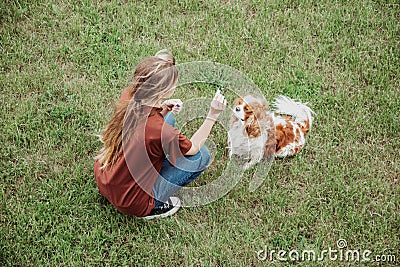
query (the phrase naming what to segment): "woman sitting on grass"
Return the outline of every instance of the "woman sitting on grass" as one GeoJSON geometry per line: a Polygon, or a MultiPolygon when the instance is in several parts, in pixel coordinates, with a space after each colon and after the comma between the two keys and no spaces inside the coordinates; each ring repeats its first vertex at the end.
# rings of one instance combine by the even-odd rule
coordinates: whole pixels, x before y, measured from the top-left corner
{"type": "Polygon", "coordinates": [[[146,58],[137,65],[132,82],[129,86],[124,89],[111,119],[106,126],[101,136],[103,147],[98,153],[94,166],[95,177],[99,190],[110,202],[116,209],[123,213],[146,218],[165,217],[173,214],[180,208],[180,200],[176,197],[171,197],[179,188],[195,180],[205,169],[208,165],[210,160],[210,154],[204,144],[218,116],[227,105],[223,95],[217,92],[211,103],[210,109],[206,119],[190,140],[179,132],[174,126],[175,121],[174,114],[180,113],[181,103],[179,99],[164,100],[169,99],[174,93],[178,77],[178,73],[173,56],[167,50],[162,50],[152,57],[146,58]]]}

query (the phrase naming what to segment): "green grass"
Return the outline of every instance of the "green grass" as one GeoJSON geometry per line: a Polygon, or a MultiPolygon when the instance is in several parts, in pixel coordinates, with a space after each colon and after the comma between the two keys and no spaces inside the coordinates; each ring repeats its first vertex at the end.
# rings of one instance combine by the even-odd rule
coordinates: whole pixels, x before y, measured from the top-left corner
{"type": "MultiPolygon", "coordinates": [[[[395,254],[400,262],[400,195],[399,168],[400,126],[397,115],[400,109],[400,26],[399,21],[400,5],[395,1],[234,1],[136,1],[7,1],[0,2],[0,82],[1,94],[0,117],[1,174],[0,187],[1,221],[0,266],[264,266],[269,263],[259,261],[255,252],[264,248],[289,250],[324,249],[335,248],[337,239],[346,238],[350,249],[371,250],[374,254],[395,254]],[[247,190],[251,172],[225,197],[206,206],[182,209],[176,216],[160,220],[144,221],[120,214],[99,195],[93,176],[93,158],[100,145],[96,137],[110,116],[114,102],[128,81],[137,62],[163,48],[172,49],[178,63],[203,60],[214,61],[230,66],[246,74],[263,92],[268,100],[280,93],[309,102],[317,116],[305,149],[296,157],[275,162],[261,187],[252,194],[247,190]]],[[[224,149],[226,135],[222,128],[215,128],[213,140],[218,146],[218,158],[198,182],[205,183],[221,172],[226,160],[224,149]]],[[[340,266],[357,264],[337,261],[274,263],[286,266],[340,266]]],[[[176,95],[184,100],[210,92],[194,86],[189,95],[187,87],[178,88],[176,95]]]]}

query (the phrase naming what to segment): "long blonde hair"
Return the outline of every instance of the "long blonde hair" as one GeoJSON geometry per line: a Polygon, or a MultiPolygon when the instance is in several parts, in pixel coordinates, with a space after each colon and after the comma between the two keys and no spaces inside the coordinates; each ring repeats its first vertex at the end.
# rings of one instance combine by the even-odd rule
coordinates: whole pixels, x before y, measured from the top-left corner
{"type": "Polygon", "coordinates": [[[128,92],[130,100],[126,101],[119,101],[115,107],[113,116],[107,124],[100,137],[103,146],[96,157],[102,165],[102,169],[113,165],[119,158],[123,151],[123,142],[129,141],[130,133],[126,130],[133,131],[139,120],[143,118],[141,112],[143,105],[150,106],[154,105],[162,96],[173,88],[177,82],[178,72],[175,66],[175,61],[173,55],[165,49],[160,51],[154,56],[146,58],[139,63],[135,69],[132,81],[125,90],[128,92]],[[129,127],[123,125],[127,123],[129,127]]]}

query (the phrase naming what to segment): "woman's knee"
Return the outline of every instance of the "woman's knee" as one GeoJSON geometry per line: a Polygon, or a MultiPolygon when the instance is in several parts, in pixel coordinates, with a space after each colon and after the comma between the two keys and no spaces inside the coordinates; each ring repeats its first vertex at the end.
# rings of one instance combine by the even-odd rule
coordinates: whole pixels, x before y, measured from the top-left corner
{"type": "Polygon", "coordinates": [[[201,164],[205,166],[209,166],[208,165],[210,162],[211,158],[211,154],[208,148],[204,145],[203,145],[198,153],[200,153],[201,157],[201,164]]]}
{"type": "Polygon", "coordinates": [[[211,155],[210,152],[206,146],[202,146],[200,150],[195,154],[190,156],[187,156],[180,158],[177,159],[176,166],[177,167],[183,170],[191,172],[196,172],[200,170],[203,171],[207,168],[210,163],[211,159],[211,155]]]}
{"type": "Polygon", "coordinates": [[[174,127],[176,122],[175,116],[174,116],[172,112],[171,112],[167,113],[167,114],[164,119],[165,122],[174,127]]]}

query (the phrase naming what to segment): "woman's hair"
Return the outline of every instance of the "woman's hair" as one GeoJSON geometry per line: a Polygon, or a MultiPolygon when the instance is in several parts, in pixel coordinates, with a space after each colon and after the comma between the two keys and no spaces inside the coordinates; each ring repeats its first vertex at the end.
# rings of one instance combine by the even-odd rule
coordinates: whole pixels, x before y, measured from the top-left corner
{"type": "Polygon", "coordinates": [[[100,137],[103,147],[95,158],[102,164],[102,169],[112,165],[119,159],[123,151],[123,142],[128,141],[131,133],[135,128],[140,119],[144,119],[142,110],[144,105],[148,106],[152,106],[158,102],[168,92],[176,85],[178,74],[173,55],[166,49],[160,51],[154,56],[146,58],[139,63],[136,68],[131,82],[125,89],[129,95],[129,101],[119,101],[115,107],[113,116],[107,124],[100,137]]]}

